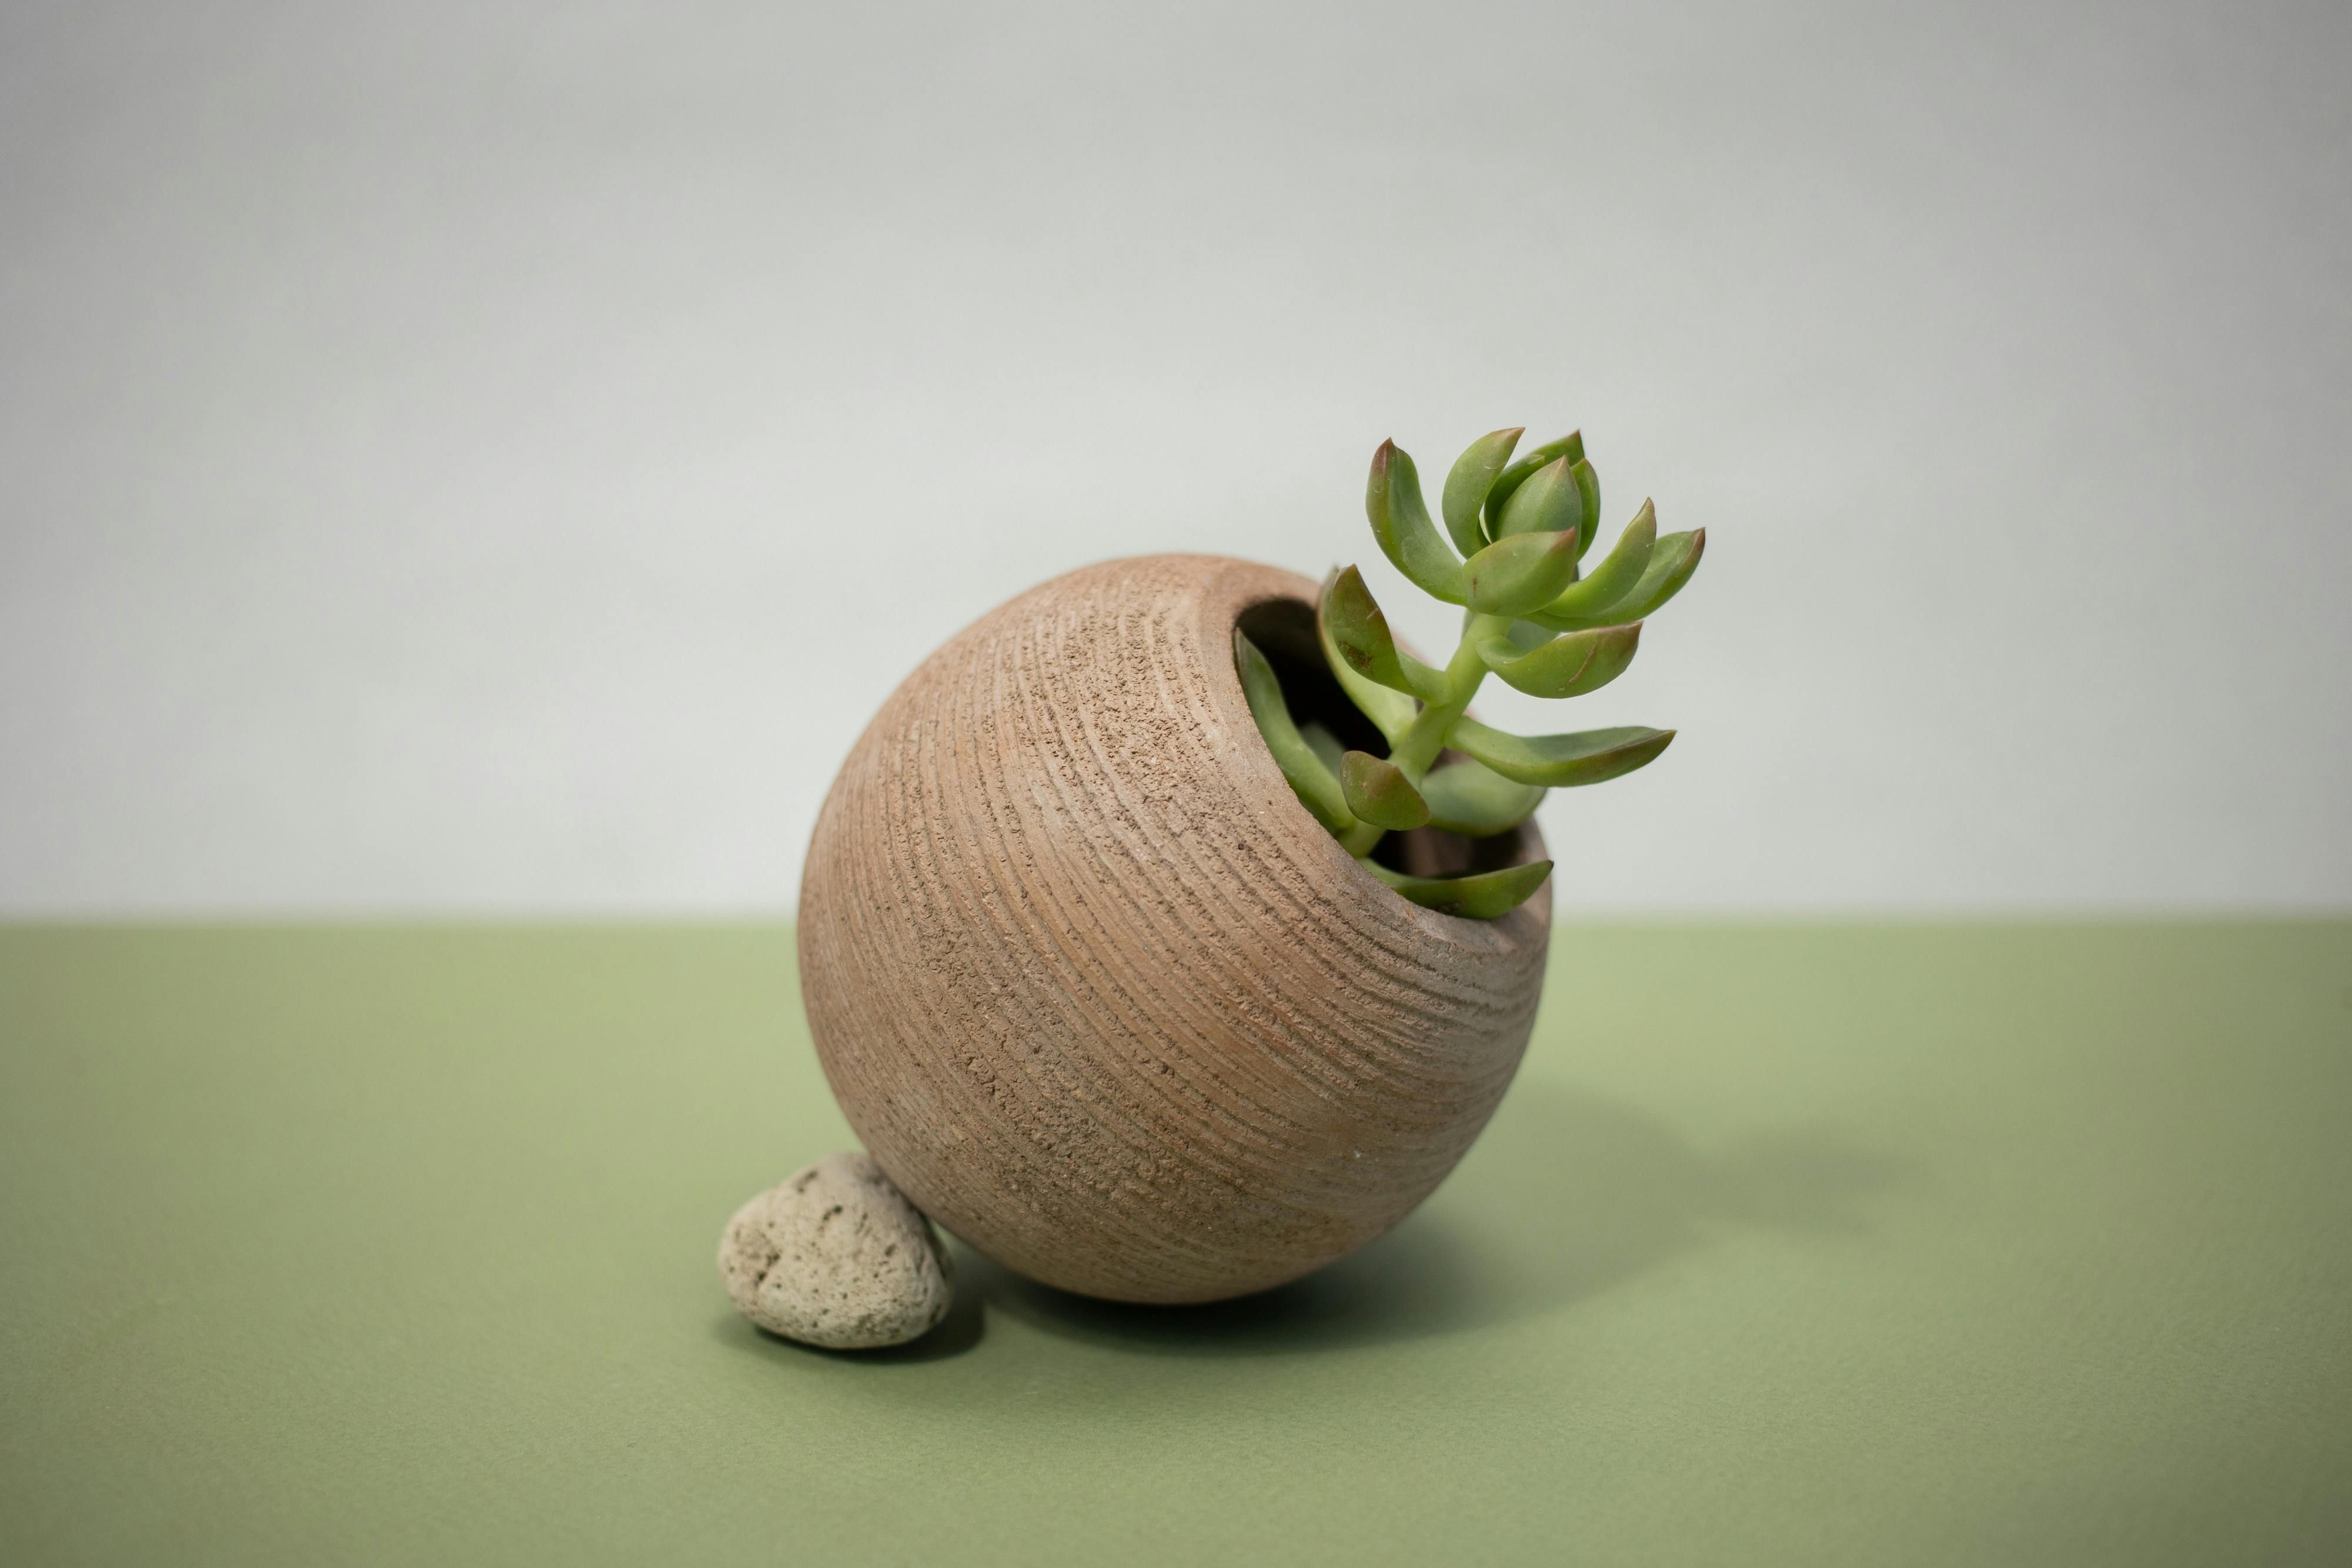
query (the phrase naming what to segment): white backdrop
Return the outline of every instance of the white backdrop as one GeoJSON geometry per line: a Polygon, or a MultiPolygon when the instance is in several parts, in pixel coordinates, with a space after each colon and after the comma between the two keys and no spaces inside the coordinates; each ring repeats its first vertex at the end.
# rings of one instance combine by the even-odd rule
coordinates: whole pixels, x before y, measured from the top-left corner
{"type": "MultiPolygon", "coordinates": [[[[1368,455],[1391,434],[1433,470],[1494,425],[1585,429],[1614,521],[1654,495],[1663,528],[1709,528],[1708,561],[1622,681],[1553,727],[1656,722],[1683,734],[1652,770],[1548,805],[1563,910],[2341,907],[2352,903],[2352,14],[2341,5],[992,7],[44,5],[0,11],[0,911],[44,913],[782,910],[828,779],[873,707],[930,646],[1021,587],[1092,559],[1172,549],[1238,552],[1312,571],[1351,559],[1425,643],[1449,630],[1376,559],[1360,510],[1368,455]]],[[[1488,716],[1546,722],[1504,693],[1488,716]]]]}

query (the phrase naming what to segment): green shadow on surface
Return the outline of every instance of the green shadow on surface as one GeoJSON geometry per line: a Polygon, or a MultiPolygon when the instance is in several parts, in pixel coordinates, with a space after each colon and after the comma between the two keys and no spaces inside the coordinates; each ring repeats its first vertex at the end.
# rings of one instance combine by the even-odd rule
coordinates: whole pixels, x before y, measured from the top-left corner
{"type": "Polygon", "coordinates": [[[1470,1155],[1440,1193],[1385,1237],[1308,1278],[1248,1297],[1197,1306],[1152,1307],[1093,1300],[1037,1284],[964,1248],[958,1250],[963,1292],[1033,1326],[1055,1333],[1159,1355],[1233,1356],[1303,1354],[1464,1333],[1575,1306],[1727,1236],[1754,1228],[1867,1237],[1866,1198],[1915,1173],[1909,1163],[1825,1130],[1789,1130],[1712,1151],[1699,1147],[1661,1118],[1620,1102],[1537,1080],[1517,1084],[1470,1155]]]}

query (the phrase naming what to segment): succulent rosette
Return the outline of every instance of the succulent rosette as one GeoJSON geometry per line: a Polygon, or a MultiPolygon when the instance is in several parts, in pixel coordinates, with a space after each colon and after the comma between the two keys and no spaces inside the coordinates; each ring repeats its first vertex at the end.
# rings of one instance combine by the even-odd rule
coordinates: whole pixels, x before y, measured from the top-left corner
{"type": "Polygon", "coordinates": [[[1597,691],[1624,672],[1637,650],[1644,621],[1687,583],[1704,553],[1705,530],[1660,536],[1647,499],[1589,574],[1582,566],[1601,528],[1601,486],[1577,432],[1511,460],[1522,429],[1505,429],[1476,440],[1454,462],[1441,494],[1442,532],[1428,512],[1412,458],[1388,441],[1373,455],[1366,497],[1367,517],[1382,553],[1415,587],[1465,612],[1458,646],[1442,668],[1423,663],[1398,643],[1357,568],[1349,566],[1325,579],[1317,609],[1319,641],[1332,676],[1388,744],[1385,758],[1346,747],[1326,725],[1296,723],[1274,665],[1238,631],[1234,655],[1252,714],[1282,773],[1307,809],[1366,868],[1414,904],[1473,919],[1497,919],[1530,897],[1552,870],[1550,860],[1452,876],[1412,876],[1373,858],[1387,834],[1431,826],[1477,840],[1507,832],[1527,820],[1551,789],[1597,784],[1643,767],[1665,750],[1675,732],[1635,726],[1524,737],[1471,720],[1465,711],[1489,674],[1529,695],[1561,700],[1597,691]]]}

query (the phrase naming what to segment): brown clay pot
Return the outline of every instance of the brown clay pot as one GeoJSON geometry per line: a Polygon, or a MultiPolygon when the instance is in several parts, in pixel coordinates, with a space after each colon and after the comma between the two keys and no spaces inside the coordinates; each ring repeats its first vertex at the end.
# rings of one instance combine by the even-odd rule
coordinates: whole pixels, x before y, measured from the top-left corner
{"type": "MultiPolygon", "coordinates": [[[[1234,665],[1231,633],[1240,622],[1277,664],[1296,707],[1360,740],[1370,736],[1317,656],[1307,580],[1236,559],[1169,554],[1090,566],[1029,591],[963,631],[908,677],[861,736],[824,804],[806,864],[797,930],[803,996],[818,1053],[848,1121],[881,1168],[933,1219],[1007,1268],[1070,1291],[1135,1302],[1199,1302],[1269,1288],[1335,1260],[1390,1228],[1437,1186],[1488,1120],[1521,1059],[1539,998],[1549,926],[1549,889],[1494,923],[1435,914],[1406,902],[1353,861],[1294,798],[1254,726],[1234,665]]],[[[1509,864],[1543,854],[1532,825],[1477,844],[1426,829],[1391,841],[1407,870],[1509,864]]]]}

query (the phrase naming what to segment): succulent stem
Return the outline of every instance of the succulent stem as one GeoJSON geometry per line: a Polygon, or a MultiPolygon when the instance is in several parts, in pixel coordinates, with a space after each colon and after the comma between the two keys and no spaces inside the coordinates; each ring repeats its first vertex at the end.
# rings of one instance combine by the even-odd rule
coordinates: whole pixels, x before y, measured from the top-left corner
{"type": "Polygon", "coordinates": [[[1479,638],[1508,632],[1509,618],[1475,613],[1467,617],[1463,637],[1444,670],[1445,693],[1444,701],[1426,705],[1393,747],[1390,760],[1417,785],[1433,765],[1483,682],[1487,667],[1476,650],[1479,638]]]}

